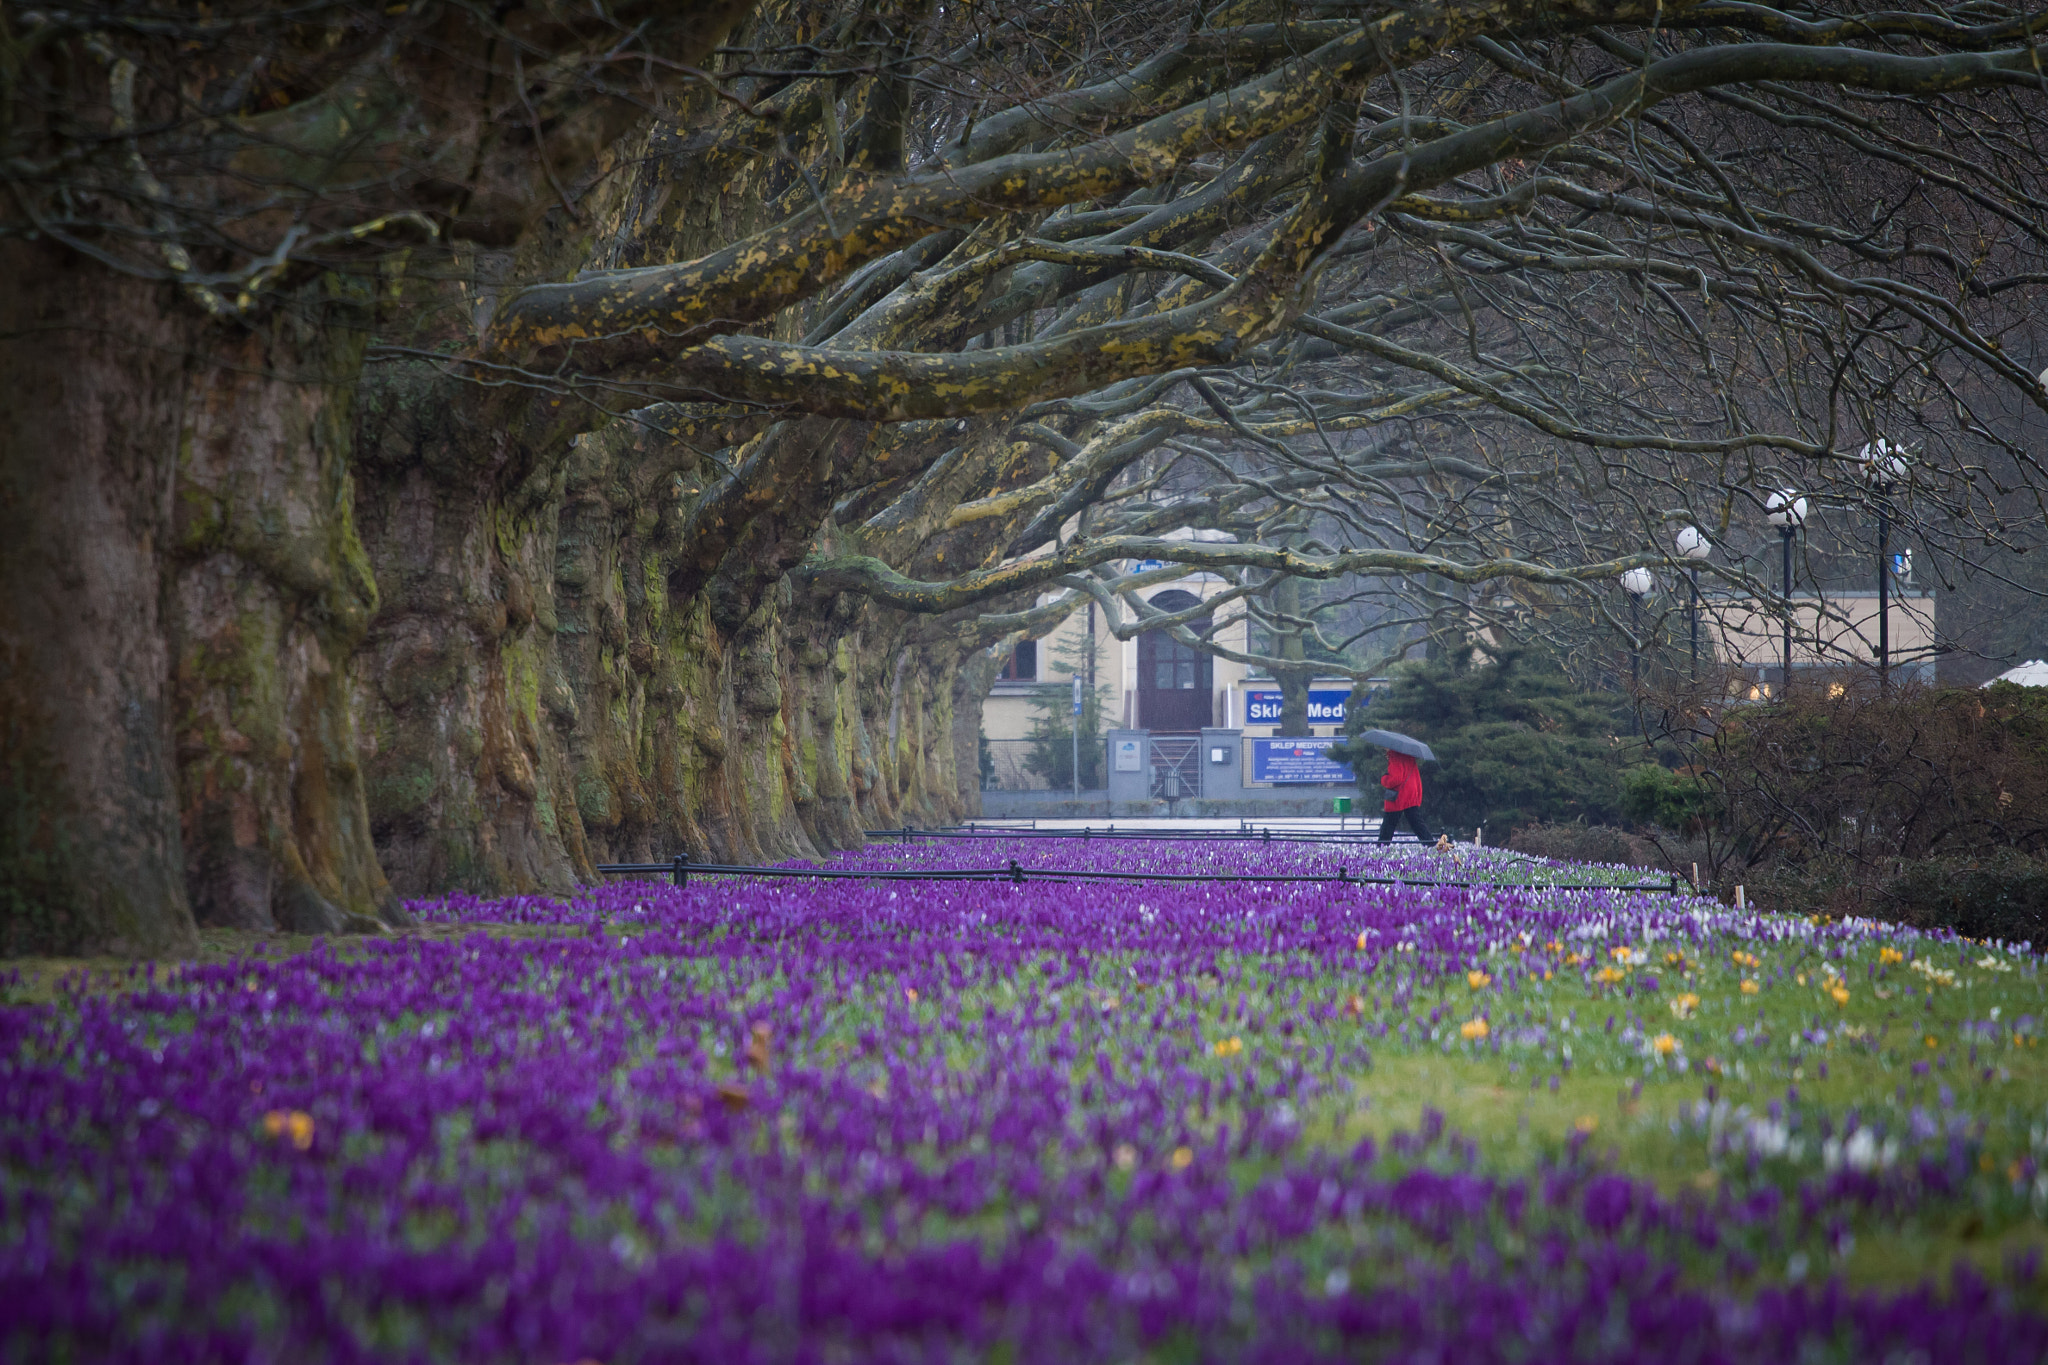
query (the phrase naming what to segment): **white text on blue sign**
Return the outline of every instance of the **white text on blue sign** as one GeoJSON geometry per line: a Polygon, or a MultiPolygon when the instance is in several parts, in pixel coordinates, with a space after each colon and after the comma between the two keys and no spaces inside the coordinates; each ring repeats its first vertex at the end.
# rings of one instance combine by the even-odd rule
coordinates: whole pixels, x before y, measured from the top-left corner
{"type": "MultiPolygon", "coordinates": [[[[1347,689],[1312,689],[1309,693],[1307,717],[1311,725],[1335,725],[1344,723],[1346,704],[1349,694],[1347,689]]],[[[1246,690],[1245,695],[1246,714],[1245,725],[1278,724],[1282,713],[1282,693],[1277,690],[1246,690]]]]}

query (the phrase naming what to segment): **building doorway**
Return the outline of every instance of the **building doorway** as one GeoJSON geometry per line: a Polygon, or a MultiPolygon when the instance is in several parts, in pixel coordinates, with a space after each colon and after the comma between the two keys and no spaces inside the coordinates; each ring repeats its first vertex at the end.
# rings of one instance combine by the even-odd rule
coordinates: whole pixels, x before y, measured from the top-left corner
{"type": "MultiPolygon", "coordinates": [[[[1138,726],[1156,733],[1193,732],[1211,724],[1213,705],[1213,656],[1174,640],[1166,629],[1142,632],[1138,641],[1138,726]]],[[[1149,605],[1163,612],[1178,612],[1197,605],[1201,599],[1186,590],[1171,589],[1149,599],[1149,605]]],[[[1198,635],[1210,628],[1208,620],[1189,624],[1189,629],[1198,635]]]]}

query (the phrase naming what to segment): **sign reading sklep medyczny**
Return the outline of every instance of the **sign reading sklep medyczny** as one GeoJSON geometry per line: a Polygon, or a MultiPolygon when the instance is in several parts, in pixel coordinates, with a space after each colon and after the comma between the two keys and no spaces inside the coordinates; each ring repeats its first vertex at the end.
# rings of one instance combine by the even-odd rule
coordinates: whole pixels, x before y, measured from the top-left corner
{"type": "Polygon", "coordinates": [[[1330,747],[1341,742],[1337,736],[1251,740],[1253,781],[1277,783],[1329,783],[1352,784],[1355,780],[1351,769],[1327,756],[1330,747]]]}
{"type": "MultiPolygon", "coordinates": [[[[1311,689],[1309,693],[1307,718],[1309,725],[1338,725],[1344,722],[1349,688],[1311,689]]],[[[1245,694],[1245,725],[1279,724],[1282,712],[1282,692],[1274,690],[1247,690],[1245,694]]]]}

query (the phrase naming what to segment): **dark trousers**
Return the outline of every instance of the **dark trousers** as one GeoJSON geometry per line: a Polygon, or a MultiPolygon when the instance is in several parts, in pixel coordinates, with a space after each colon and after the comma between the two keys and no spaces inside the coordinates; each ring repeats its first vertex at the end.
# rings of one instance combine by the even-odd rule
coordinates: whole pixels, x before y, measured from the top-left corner
{"type": "Polygon", "coordinates": [[[1397,824],[1405,817],[1410,827],[1421,842],[1433,842],[1434,836],[1427,831],[1421,818],[1419,805],[1400,811],[1384,811],[1378,835],[1378,843],[1385,844],[1392,841],[1397,824]]]}

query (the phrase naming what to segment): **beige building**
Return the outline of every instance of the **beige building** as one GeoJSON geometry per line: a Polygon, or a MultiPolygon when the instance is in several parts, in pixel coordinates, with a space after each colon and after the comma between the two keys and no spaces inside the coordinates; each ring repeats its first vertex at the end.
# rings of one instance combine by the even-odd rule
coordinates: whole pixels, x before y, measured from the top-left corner
{"type": "MultiPolygon", "coordinates": [[[[1019,643],[1007,657],[984,705],[982,725],[992,785],[1016,791],[1052,786],[1043,771],[1033,771],[1033,732],[1050,719],[1063,730],[1070,722],[1074,675],[1088,679],[1091,662],[1102,730],[1146,730],[1158,735],[1194,735],[1205,728],[1240,729],[1248,736],[1277,736],[1278,685],[1238,662],[1216,657],[1176,642],[1166,630],[1144,632],[1130,640],[1118,640],[1107,629],[1098,608],[1081,607],[1043,639],[1019,643]]],[[[1197,572],[1140,592],[1148,606],[1175,613],[1224,591],[1228,585],[1215,574],[1197,572]]],[[[1310,735],[1341,735],[1343,700],[1352,686],[1350,678],[1325,678],[1312,682],[1310,735]]],[[[1235,601],[1220,609],[1222,623],[1213,638],[1226,649],[1248,652],[1249,624],[1235,601]]],[[[1096,777],[1092,758],[1083,759],[1084,781],[1096,777]]],[[[1246,786],[1270,785],[1252,782],[1248,765],[1243,778],[1246,786]]]]}
{"type": "MultiPolygon", "coordinates": [[[[1793,593],[1792,669],[1870,667],[1875,664],[1880,636],[1878,595],[1875,590],[1793,593]]],[[[1705,595],[1700,602],[1701,656],[1741,666],[1758,697],[1770,695],[1784,668],[1784,619],[1751,599],[1705,595]]],[[[1934,680],[1937,615],[1935,594],[1908,590],[1891,592],[1886,613],[1889,658],[1893,677],[1934,680]]]]}
{"type": "MultiPolygon", "coordinates": [[[[1020,642],[1006,662],[983,708],[983,735],[993,742],[1028,738],[1040,718],[1069,712],[1073,676],[1092,674],[1103,727],[1188,731],[1225,724],[1232,698],[1241,691],[1247,667],[1180,645],[1165,631],[1149,631],[1125,642],[1110,634],[1097,607],[1080,607],[1042,640],[1020,642]]],[[[1224,591],[1227,585],[1215,574],[1199,573],[1143,591],[1140,595],[1158,610],[1177,612],[1224,591]]],[[[1240,607],[1223,607],[1224,621],[1214,638],[1227,649],[1245,650],[1249,628],[1240,607]]]]}

